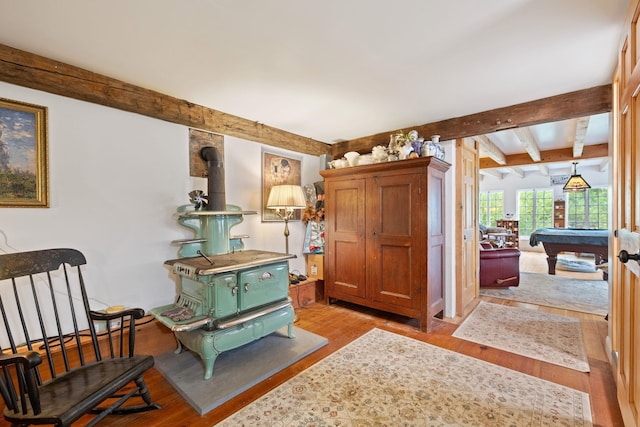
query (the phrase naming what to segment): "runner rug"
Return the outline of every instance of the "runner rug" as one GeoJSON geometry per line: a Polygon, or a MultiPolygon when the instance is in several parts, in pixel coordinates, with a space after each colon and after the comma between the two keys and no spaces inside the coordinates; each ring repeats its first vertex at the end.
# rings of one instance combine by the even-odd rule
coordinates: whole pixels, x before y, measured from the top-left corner
{"type": "Polygon", "coordinates": [[[155,358],[155,366],[161,373],[201,416],[265,379],[327,344],[327,339],[294,326],[295,339],[288,338],[286,326],[279,330],[260,339],[235,349],[221,353],[215,361],[212,379],[204,381],[204,366],[198,355],[186,350],[181,353],[168,352],[155,358]]]}
{"type": "Polygon", "coordinates": [[[558,308],[605,316],[608,312],[608,282],[601,280],[586,280],[569,278],[555,275],[521,272],[520,277],[520,283],[518,287],[498,288],[480,288],[480,295],[558,308]]]}
{"type": "Polygon", "coordinates": [[[589,366],[584,345],[580,319],[547,313],[532,309],[517,307],[512,307],[481,301],[455,332],[452,336],[535,359],[583,372],[589,372],[589,366]]]}
{"type": "Polygon", "coordinates": [[[378,329],[374,329],[266,394],[223,421],[217,426],[288,426],[292,425],[373,426],[486,426],[592,426],[589,396],[585,393],[447,350],[413,339],[378,329]]]}

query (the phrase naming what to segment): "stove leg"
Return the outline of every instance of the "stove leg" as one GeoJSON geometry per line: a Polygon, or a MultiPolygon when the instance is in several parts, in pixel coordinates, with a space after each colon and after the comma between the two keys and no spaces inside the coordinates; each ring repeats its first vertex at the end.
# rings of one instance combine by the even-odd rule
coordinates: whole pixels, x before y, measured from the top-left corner
{"type": "Polygon", "coordinates": [[[182,344],[180,340],[176,338],[177,343],[177,347],[174,351],[174,354],[181,354],[183,351],[184,350],[182,344]]]}
{"type": "Polygon", "coordinates": [[[288,338],[293,339],[295,338],[295,334],[293,332],[293,323],[290,323],[286,326],[288,326],[287,331],[288,338]]]}
{"type": "Polygon", "coordinates": [[[219,353],[215,353],[212,357],[208,358],[202,358],[205,367],[204,380],[208,380],[212,378],[213,372],[213,367],[219,353]]]}

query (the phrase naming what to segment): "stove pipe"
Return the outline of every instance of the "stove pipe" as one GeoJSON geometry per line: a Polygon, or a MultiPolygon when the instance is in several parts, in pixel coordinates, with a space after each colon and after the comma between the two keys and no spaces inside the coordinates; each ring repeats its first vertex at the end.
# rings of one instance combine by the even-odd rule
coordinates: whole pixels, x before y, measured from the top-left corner
{"type": "Polygon", "coordinates": [[[208,201],[206,210],[211,211],[226,211],[224,171],[224,167],[222,159],[216,147],[203,147],[200,152],[200,157],[207,162],[208,176],[208,201]]]}

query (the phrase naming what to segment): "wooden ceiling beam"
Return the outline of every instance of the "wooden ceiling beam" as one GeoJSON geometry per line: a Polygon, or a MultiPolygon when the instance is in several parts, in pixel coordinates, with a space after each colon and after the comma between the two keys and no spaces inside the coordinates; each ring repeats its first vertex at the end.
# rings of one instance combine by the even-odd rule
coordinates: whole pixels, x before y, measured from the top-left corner
{"type": "Polygon", "coordinates": [[[161,120],[203,130],[244,139],[311,155],[330,154],[331,145],[263,124],[219,111],[124,82],[41,56],[0,44],[0,80],[21,86],[139,114],[161,120]]]}
{"type": "Polygon", "coordinates": [[[375,145],[389,145],[389,135],[414,129],[424,138],[428,138],[432,135],[440,135],[442,141],[485,134],[511,128],[522,127],[592,115],[611,111],[612,93],[611,85],[608,84],[524,103],[455,118],[397,129],[390,130],[373,135],[338,143],[332,145],[332,153],[335,158],[349,151],[356,151],[362,153],[370,152],[375,145]]]}
{"type": "Polygon", "coordinates": [[[544,164],[538,164],[538,168],[541,175],[542,174],[544,176],[549,176],[549,169],[548,165],[544,164]]]}
{"type": "Polygon", "coordinates": [[[598,169],[601,172],[603,172],[607,170],[609,165],[609,159],[607,158],[608,159],[603,159],[603,161],[599,164],[598,169]]]}
{"type": "MultiPolygon", "coordinates": [[[[519,166],[532,164],[530,157],[526,152],[521,154],[509,155],[506,156],[506,163],[502,165],[489,158],[480,158],[479,163],[480,169],[519,166]]],[[[575,160],[573,156],[573,148],[563,148],[565,149],[550,150],[541,152],[541,161],[533,164],[543,163],[551,163],[569,161],[575,160]]],[[[598,158],[604,158],[608,156],[608,143],[585,146],[582,154],[581,159],[598,158]]]]}
{"type": "Polygon", "coordinates": [[[486,153],[487,155],[497,163],[503,166],[506,162],[505,154],[485,135],[480,135],[472,137],[486,153]]]}
{"type": "Polygon", "coordinates": [[[518,167],[512,167],[508,169],[510,170],[510,171],[521,178],[524,178],[525,174],[524,170],[522,168],[518,167]]]}
{"type": "Polygon", "coordinates": [[[531,158],[534,162],[540,161],[540,150],[533,134],[529,127],[523,127],[521,128],[515,128],[512,130],[516,135],[522,144],[524,148],[529,154],[531,158]]]}
{"type": "Polygon", "coordinates": [[[480,175],[488,175],[493,176],[500,179],[503,179],[503,174],[497,170],[491,169],[482,169],[479,171],[480,175]]]}
{"type": "Polygon", "coordinates": [[[573,144],[573,155],[576,159],[582,156],[584,145],[584,139],[587,131],[590,117],[582,117],[577,119],[575,129],[573,144]]]}

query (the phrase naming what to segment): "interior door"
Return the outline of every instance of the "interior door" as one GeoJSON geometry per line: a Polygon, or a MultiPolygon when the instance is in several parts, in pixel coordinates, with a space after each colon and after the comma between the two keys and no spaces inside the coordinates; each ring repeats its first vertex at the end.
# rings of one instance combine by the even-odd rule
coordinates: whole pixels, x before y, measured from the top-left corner
{"type": "Polygon", "coordinates": [[[635,260],[623,255],[622,251],[632,255],[637,255],[640,247],[640,172],[638,172],[640,151],[637,147],[640,128],[640,115],[638,111],[638,93],[640,89],[640,71],[635,33],[638,23],[638,1],[634,0],[631,10],[633,14],[621,52],[618,70],[614,83],[614,123],[613,148],[610,153],[612,161],[613,220],[613,227],[617,238],[613,239],[613,254],[619,254],[619,258],[610,259],[611,307],[609,336],[612,344],[612,358],[616,371],[616,377],[618,400],[626,426],[638,426],[640,419],[640,306],[640,264],[635,260]]]}
{"type": "Polygon", "coordinates": [[[478,151],[474,140],[466,138],[456,141],[456,180],[457,184],[456,199],[456,229],[461,231],[461,235],[456,237],[456,257],[458,265],[456,269],[456,315],[463,316],[472,308],[471,303],[478,297],[479,267],[477,203],[478,151]]]}

